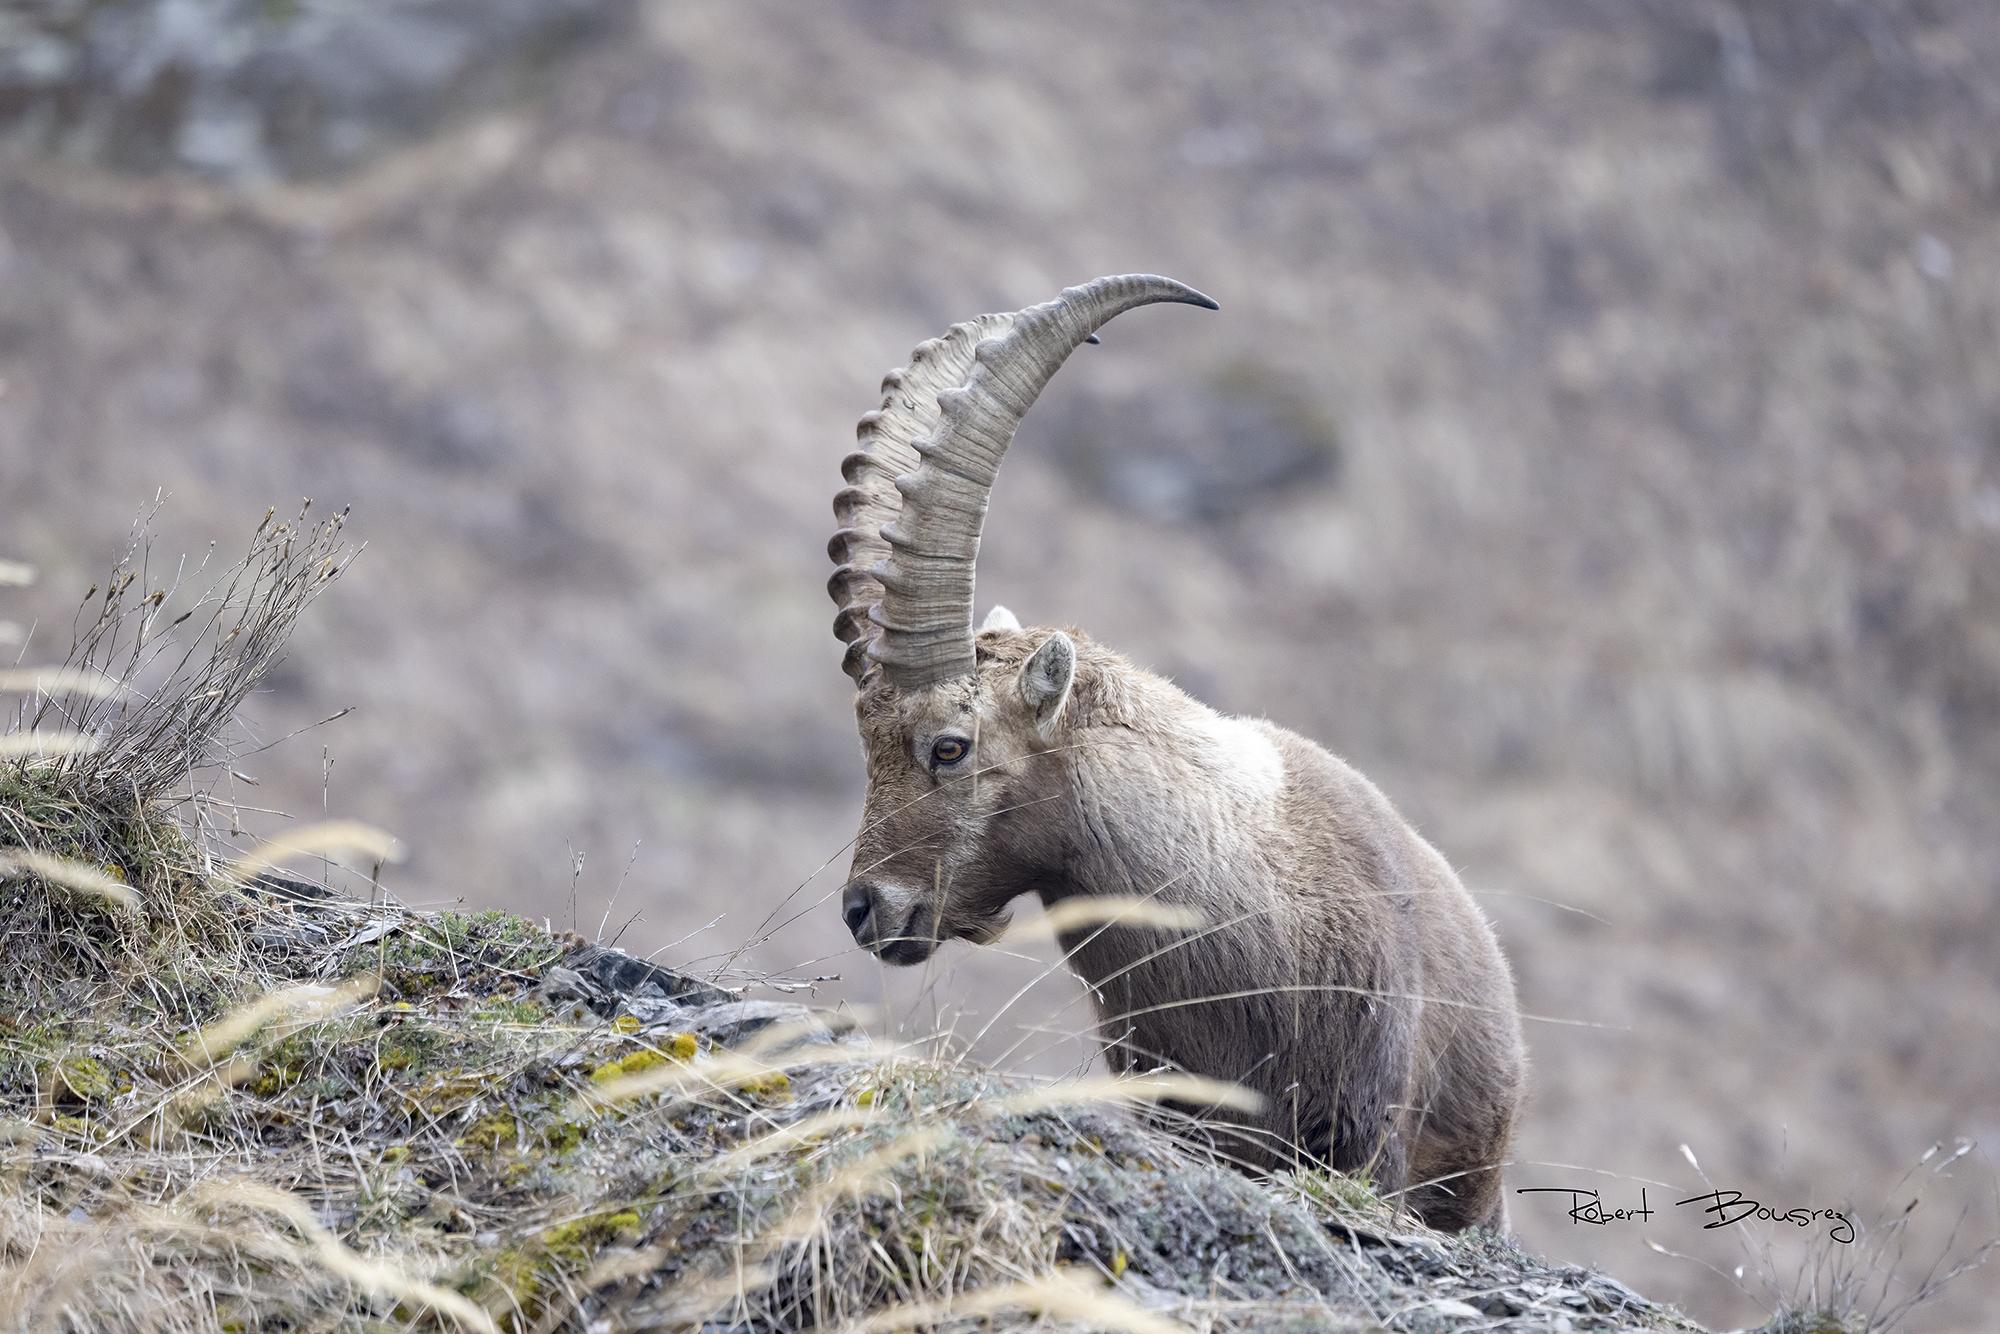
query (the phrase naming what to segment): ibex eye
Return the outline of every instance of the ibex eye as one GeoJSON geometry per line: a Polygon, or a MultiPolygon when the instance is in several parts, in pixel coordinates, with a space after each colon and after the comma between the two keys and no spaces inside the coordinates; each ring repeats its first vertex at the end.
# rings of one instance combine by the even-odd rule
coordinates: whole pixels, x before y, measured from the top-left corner
{"type": "Polygon", "coordinates": [[[935,741],[932,750],[932,760],[934,764],[947,765],[958,762],[968,753],[969,745],[965,739],[954,737],[941,737],[935,741]]]}

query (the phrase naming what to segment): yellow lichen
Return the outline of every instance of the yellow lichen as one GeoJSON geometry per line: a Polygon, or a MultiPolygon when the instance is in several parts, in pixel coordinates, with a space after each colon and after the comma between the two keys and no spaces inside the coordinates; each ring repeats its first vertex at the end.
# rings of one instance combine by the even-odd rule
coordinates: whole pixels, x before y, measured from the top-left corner
{"type": "Polygon", "coordinates": [[[85,1102],[101,1101],[109,1097],[113,1089],[111,1076],[102,1063],[88,1056],[71,1055],[62,1057],[53,1067],[52,1074],[53,1090],[57,1098],[85,1102]]]}
{"type": "Polygon", "coordinates": [[[669,1058],[652,1049],[642,1049],[603,1063],[592,1070],[589,1077],[593,1083],[605,1084],[667,1064],[669,1058]]]}
{"type": "Polygon", "coordinates": [[[753,1096],[767,1098],[779,1098],[790,1095],[790,1079],[784,1071],[770,1071],[744,1080],[740,1086],[743,1092],[753,1096]]]}
{"type": "Polygon", "coordinates": [[[461,1146],[496,1150],[518,1144],[519,1125],[513,1114],[502,1112],[487,1116],[474,1123],[458,1141],[461,1146]]]}
{"type": "Polygon", "coordinates": [[[501,1291],[486,1298],[489,1310],[495,1310],[498,1325],[507,1330],[518,1329],[517,1316],[533,1317],[544,1309],[544,1294],[553,1283],[584,1269],[604,1246],[638,1234],[644,1223],[638,1211],[628,1209],[587,1215],[559,1223],[541,1231],[521,1246],[502,1249],[493,1259],[489,1282],[501,1291]]]}
{"type": "Polygon", "coordinates": [[[659,1067],[671,1061],[687,1062],[699,1052],[699,1042],[692,1033],[679,1033],[667,1037],[658,1048],[646,1047],[603,1063],[592,1070],[589,1076],[593,1083],[603,1084],[659,1067]]]}
{"type": "Polygon", "coordinates": [[[642,1219],[636,1210],[627,1209],[573,1219],[544,1230],[536,1239],[551,1257],[568,1262],[588,1259],[591,1251],[626,1234],[637,1232],[642,1225],[642,1219]]]}
{"type": "Polygon", "coordinates": [[[302,1067],[296,1063],[278,1062],[264,1068],[252,1086],[252,1091],[263,1098],[273,1096],[296,1084],[303,1078],[304,1072],[302,1067]]]}
{"type": "Polygon", "coordinates": [[[377,1064],[382,1070],[397,1071],[407,1070],[418,1064],[422,1055],[419,1046],[414,1042],[389,1040],[383,1043],[379,1050],[377,1064]]]}
{"type": "Polygon", "coordinates": [[[638,1033],[642,1025],[637,1017],[629,1014],[617,1016],[612,1026],[617,1032],[629,1035],[638,1033]]]}
{"type": "Polygon", "coordinates": [[[480,1072],[460,1069],[444,1072],[433,1078],[414,1095],[407,1095],[419,1108],[433,1116],[441,1116],[458,1109],[478,1095],[491,1081],[490,1076],[480,1072]]]}
{"type": "Polygon", "coordinates": [[[547,1127],[541,1132],[541,1143],[554,1153],[564,1153],[572,1151],[580,1146],[588,1132],[588,1123],[576,1120],[563,1120],[547,1127]]]}

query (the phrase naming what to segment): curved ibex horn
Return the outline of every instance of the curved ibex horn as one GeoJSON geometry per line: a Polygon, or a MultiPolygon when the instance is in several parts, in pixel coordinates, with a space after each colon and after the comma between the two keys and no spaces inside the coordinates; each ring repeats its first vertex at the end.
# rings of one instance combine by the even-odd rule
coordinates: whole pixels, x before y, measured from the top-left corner
{"type": "MultiPolygon", "coordinates": [[[[834,558],[847,560],[830,587],[844,607],[835,629],[850,645],[850,662],[865,655],[893,685],[913,689],[974,671],[973,597],[977,551],[990,491],[1002,458],[1022,417],[1071,352],[1115,316],[1138,306],[1170,301],[1217,309],[1212,299],[1176,281],[1155,275],[1122,275],[1067,289],[1056,300],[1009,315],[982,317],[921,348],[899,388],[914,399],[919,362],[925,363],[924,389],[942,379],[951,383],[937,392],[935,412],[906,400],[863,421],[863,438],[873,446],[850,458],[842,533],[835,538],[834,558]],[[882,593],[873,606],[862,603],[858,537],[872,521],[887,552],[868,572],[882,593]],[[880,489],[881,466],[892,460],[906,466],[893,479],[893,494],[880,489]],[[855,614],[865,604],[868,627],[855,614]],[[894,430],[894,448],[883,439],[894,430]],[[930,427],[921,437],[911,427],[930,427]]],[[[859,683],[867,665],[849,669],[859,683]]]]}
{"type": "Polygon", "coordinates": [[[834,509],[839,528],[827,549],[837,567],[827,587],[839,610],[834,622],[835,634],[848,646],[842,667],[859,685],[871,665],[866,655],[875,631],[867,613],[884,595],[873,567],[891,553],[879,530],[899,515],[903,500],[894,487],[897,478],[922,464],[915,443],[933,433],[941,418],[937,395],[964,384],[972,368],[975,348],[982,340],[1006,333],[1014,321],[1013,314],[994,314],[955,325],[944,335],[916,346],[907,367],[891,371],[883,380],[881,405],[861,418],[857,428],[859,448],[844,459],[841,472],[847,485],[835,496],[834,509]]]}

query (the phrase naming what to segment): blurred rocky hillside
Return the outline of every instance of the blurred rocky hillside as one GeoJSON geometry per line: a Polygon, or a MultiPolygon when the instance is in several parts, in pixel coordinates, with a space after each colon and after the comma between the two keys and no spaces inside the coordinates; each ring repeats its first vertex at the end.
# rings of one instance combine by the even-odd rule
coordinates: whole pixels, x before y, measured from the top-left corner
{"type": "Polygon", "coordinates": [[[628,0],[75,0],[25,0],[0,13],[0,142],[65,161],[142,172],[172,169],[239,184],[317,176],[349,169],[459,113],[532,90],[538,74],[581,41],[618,31],[632,11],[628,0]]]}
{"type": "MultiPolygon", "coordinates": [[[[986,536],[980,600],[1090,630],[1224,709],[1262,713],[1330,744],[1379,781],[1486,897],[1521,979],[1531,1026],[1537,1081],[1515,1182],[1681,1198],[1709,1179],[1770,1201],[1900,1211],[1934,1139],[2000,1136],[2000,969],[2000,11],[1987,0],[1536,0],[1518,5],[1044,4],[979,11],[867,0],[808,6],[42,2],[0,15],[0,554],[41,567],[0,619],[59,649],[76,601],[162,490],[160,561],[237,541],[268,503],[349,503],[366,550],[257,710],[269,741],[352,705],[352,715],[239,764],[245,806],[371,819],[413,845],[398,887],[415,900],[517,908],[688,964],[840,977],[819,993],[884,1006],[910,1028],[976,1031],[1048,956],[954,951],[930,975],[887,975],[849,948],[834,906],[863,781],[824,586],[835,467],[883,371],[957,317],[1030,303],[1100,272],[1163,271],[1216,295],[1222,312],[1139,311],[1060,375],[1018,440],[986,536]]],[[[1807,1264],[1807,1240],[1743,1230],[1579,1228],[1529,1196],[1513,1212],[1529,1245],[1598,1265],[1717,1324],[1753,1317],[1807,1264]]],[[[994,1023],[984,1054],[1045,1071],[1088,1060],[1085,1004],[1056,975],[994,1023]]],[[[1990,1159],[1929,1187],[1910,1249],[1918,1275],[1967,1208],[1966,1236],[1999,1231],[1990,1159]]],[[[1973,1276],[1910,1327],[1974,1328],[1996,1280],[1973,1276]]]]}

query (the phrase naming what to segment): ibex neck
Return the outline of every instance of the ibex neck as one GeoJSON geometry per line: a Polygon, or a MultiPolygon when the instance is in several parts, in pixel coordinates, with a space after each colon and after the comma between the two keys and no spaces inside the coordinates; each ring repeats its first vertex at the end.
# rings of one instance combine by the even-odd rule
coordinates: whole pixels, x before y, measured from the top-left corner
{"type": "MultiPolygon", "coordinates": [[[[1286,782],[1284,760],[1267,724],[1221,716],[1164,681],[1133,671],[1121,685],[1128,706],[1115,721],[1102,718],[1080,732],[1070,765],[1075,826],[1072,858],[1062,878],[1042,891],[1045,902],[1074,897],[1128,897],[1173,908],[1189,908],[1207,920],[1250,918],[1252,934],[1278,929],[1271,918],[1284,908],[1266,848],[1279,820],[1286,782]]],[[[1094,935],[1096,927],[1085,927],[1064,939],[1073,969],[1096,984],[1171,938],[1156,930],[1113,929],[1094,935]]],[[[1240,948],[1245,933],[1232,929],[1211,941],[1191,940],[1175,952],[1194,957],[1227,941],[1240,948]]]]}

